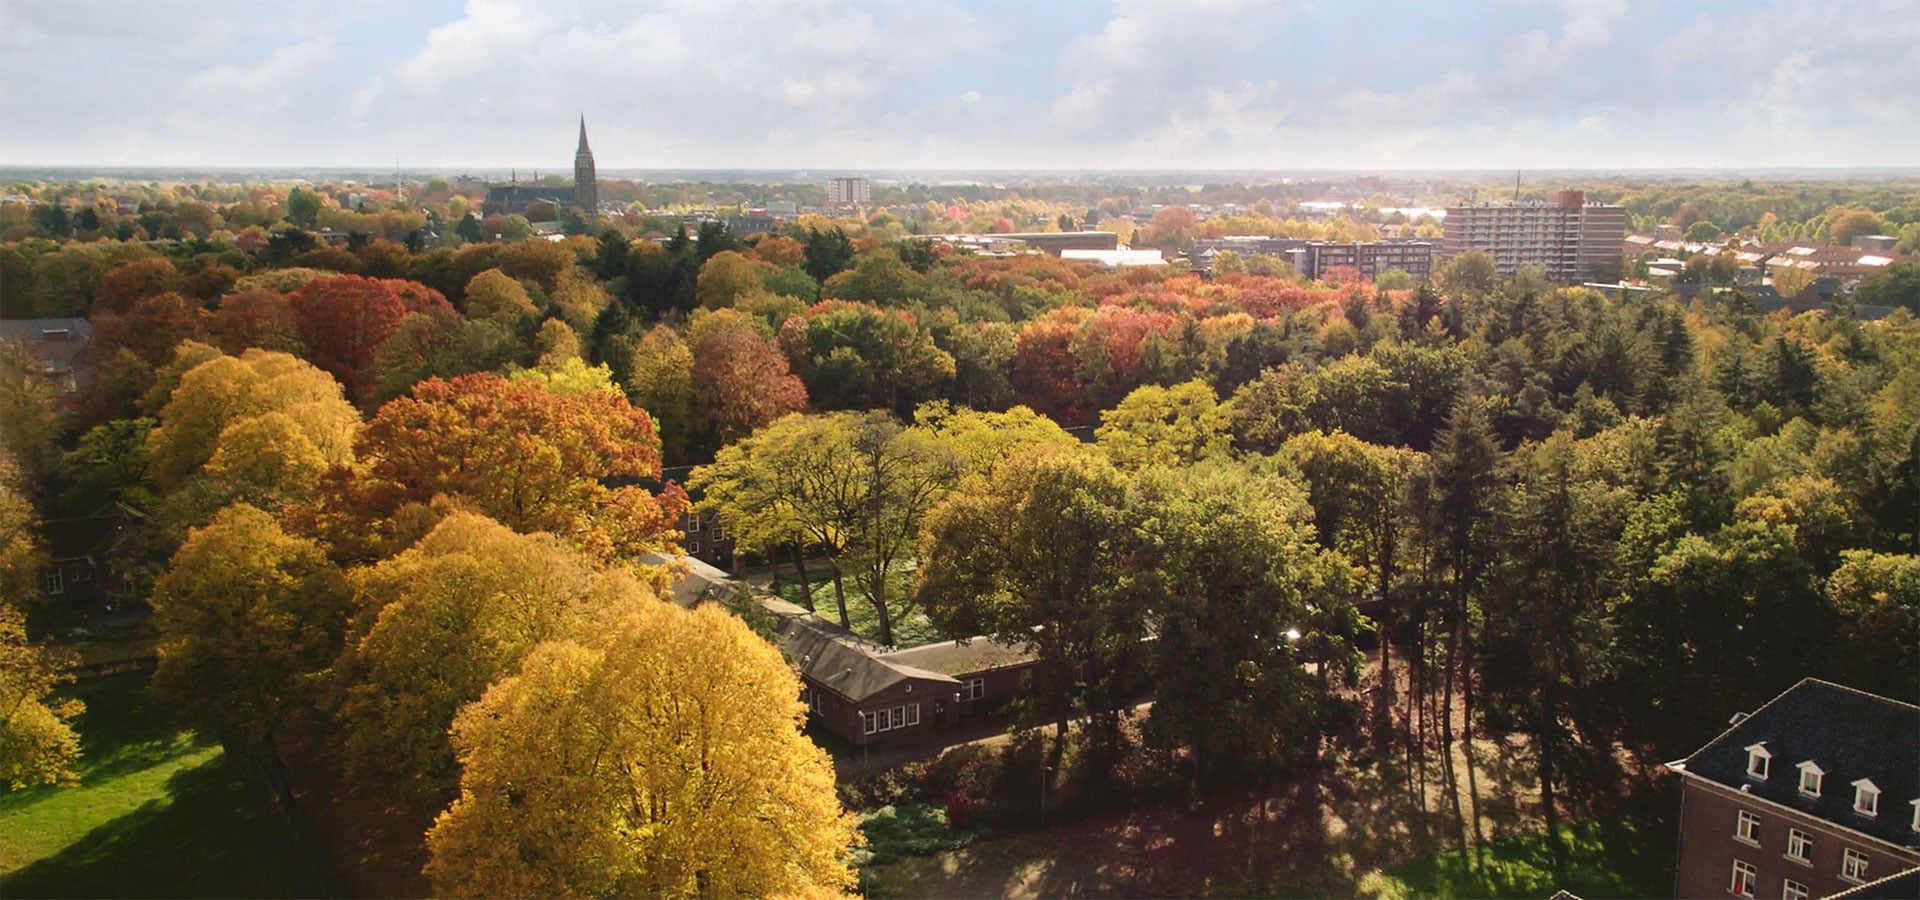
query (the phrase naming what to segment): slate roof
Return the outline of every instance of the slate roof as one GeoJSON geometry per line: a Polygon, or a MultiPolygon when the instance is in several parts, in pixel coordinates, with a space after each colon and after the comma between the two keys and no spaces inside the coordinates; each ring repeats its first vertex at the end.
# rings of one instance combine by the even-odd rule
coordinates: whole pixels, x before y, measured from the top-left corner
{"type": "Polygon", "coordinates": [[[951,676],[884,659],[880,654],[884,648],[843,631],[796,606],[777,600],[763,600],[763,604],[778,620],[775,630],[783,653],[805,678],[858,703],[910,680],[932,681],[942,685],[941,690],[957,689],[960,683],[951,676]]]}
{"type": "Polygon", "coordinates": [[[984,636],[968,639],[942,642],[893,651],[882,656],[887,662],[907,665],[947,675],[957,676],[1030,663],[1038,658],[1030,645],[1007,646],[984,636]]]}
{"type": "Polygon", "coordinates": [[[1920,834],[1913,831],[1914,800],[1920,797],[1920,707],[1808,677],[1739,721],[1675,768],[1903,847],[1920,847],[1920,834]],[[1866,778],[1881,790],[1876,817],[1854,812],[1854,781],[1866,778]],[[1825,771],[1820,797],[1811,799],[1799,793],[1799,762],[1813,760],[1825,771]],[[1763,743],[1770,756],[1769,777],[1764,781],[1747,776],[1747,747],[1763,743]]]}

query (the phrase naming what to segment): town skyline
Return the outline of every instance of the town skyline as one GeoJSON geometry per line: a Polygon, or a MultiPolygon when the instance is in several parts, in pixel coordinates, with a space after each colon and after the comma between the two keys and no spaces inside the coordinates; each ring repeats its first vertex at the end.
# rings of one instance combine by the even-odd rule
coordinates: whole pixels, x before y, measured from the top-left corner
{"type": "Polygon", "coordinates": [[[1005,5],[815,3],[756,6],[473,3],[292,3],[266,12],[217,2],[198,3],[192,31],[176,34],[181,8],[116,7],[111,18],[84,4],[13,3],[0,10],[0,42],[21,65],[18,88],[0,96],[0,115],[21,125],[0,139],[0,165],[374,167],[397,157],[411,169],[507,169],[565,156],[552,139],[559,123],[585,113],[605,171],[676,169],[1098,170],[1725,169],[1898,166],[1920,135],[1916,86],[1894,74],[1917,31],[1901,3],[1828,5],[1634,2],[1435,4],[1376,3],[1360,12],[1298,4],[1059,3],[1028,9],[1005,5]],[[114,59],[114,78],[97,75],[100,58],[114,59]],[[83,36],[93,53],[64,52],[83,36]]]}

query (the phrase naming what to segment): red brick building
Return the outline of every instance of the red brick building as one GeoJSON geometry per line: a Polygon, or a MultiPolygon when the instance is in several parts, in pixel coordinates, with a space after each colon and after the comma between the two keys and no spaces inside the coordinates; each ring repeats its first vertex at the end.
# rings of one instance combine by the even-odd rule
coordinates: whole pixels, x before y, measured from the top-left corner
{"type": "Polygon", "coordinates": [[[1866,887],[1920,867],[1920,707],[1809,677],[1749,715],[1736,716],[1730,728],[1687,758],[1667,765],[1681,775],[1683,787],[1675,896],[1684,898],[1757,897],[1802,900],[1838,895],[1867,896],[1866,887]]]}

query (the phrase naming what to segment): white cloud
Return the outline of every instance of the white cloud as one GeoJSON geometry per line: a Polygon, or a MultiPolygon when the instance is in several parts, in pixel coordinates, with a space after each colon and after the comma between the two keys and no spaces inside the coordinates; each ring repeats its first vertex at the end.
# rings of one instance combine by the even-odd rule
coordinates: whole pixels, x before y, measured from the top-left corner
{"type": "Polygon", "coordinates": [[[0,0],[0,45],[14,74],[0,100],[0,162],[86,161],[164,164],[362,164],[402,156],[409,164],[493,168],[568,165],[576,113],[585,112],[602,167],[1366,167],[1776,164],[1907,164],[1920,138],[1920,80],[1906,76],[1920,24],[1900,0],[1670,8],[1636,0],[1501,0],[1521,9],[1447,16],[1445,25],[1414,31],[1364,19],[1406,14],[1402,4],[1285,4],[1244,0],[1192,3],[1117,0],[1110,6],[1061,6],[1033,15],[1016,0],[471,0],[433,27],[420,27],[414,0],[120,3],[106,16],[94,5],[0,0]]]}

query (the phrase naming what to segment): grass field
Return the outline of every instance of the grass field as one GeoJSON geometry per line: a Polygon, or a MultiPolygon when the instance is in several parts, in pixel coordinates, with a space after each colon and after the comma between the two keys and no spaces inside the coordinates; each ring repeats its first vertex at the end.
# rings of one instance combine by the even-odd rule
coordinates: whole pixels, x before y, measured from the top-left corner
{"type": "Polygon", "coordinates": [[[1562,833],[1570,845],[1566,870],[1561,876],[1554,873],[1544,833],[1492,840],[1486,847],[1483,861],[1476,866],[1472,853],[1450,850],[1426,856],[1361,879],[1362,893],[1385,898],[1539,898],[1563,889],[1581,897],[1642,898],[1670,896],[1672,889],[1671,834],[1647,835],[1627,824],[1602,825],[1580,824],[1562,833]]]}
{"type": "MultiPolygon", "coordinates": [[[[911,608],[895,613],[894,626],[894,646],[907,647],[938,640],[942,637],[922,611],[911,608]]],[[[848,610],[849,626],[855,633],[874,639],[878,637],[877,617],[869,599],[849,577],[843,581],[848,610]]],[[[810,569],[808,574],[814,610],[820,618],[837,623],[838,613],[831,577],[827,571],[810,569]]],[[[803,605],[799,583],[789,572],[783,572],[779,595],[783,600],[803,605]]],[[[899,594],[888,606],[893,610],[906,594],[906,587],[904,583],[896,588],[899,594]]]]}
{"type": "Polygon", "coordinates": [[[83,745],[78,788],[32,788],[0,796],[0,897],[280,897],[316,895],[312,878],[256,775],[227,759],[217,746],[204,744],[171,725],[148,697],[144,673],[97,680],[69,689],[89,705],[79,724],[83,745]]]}

